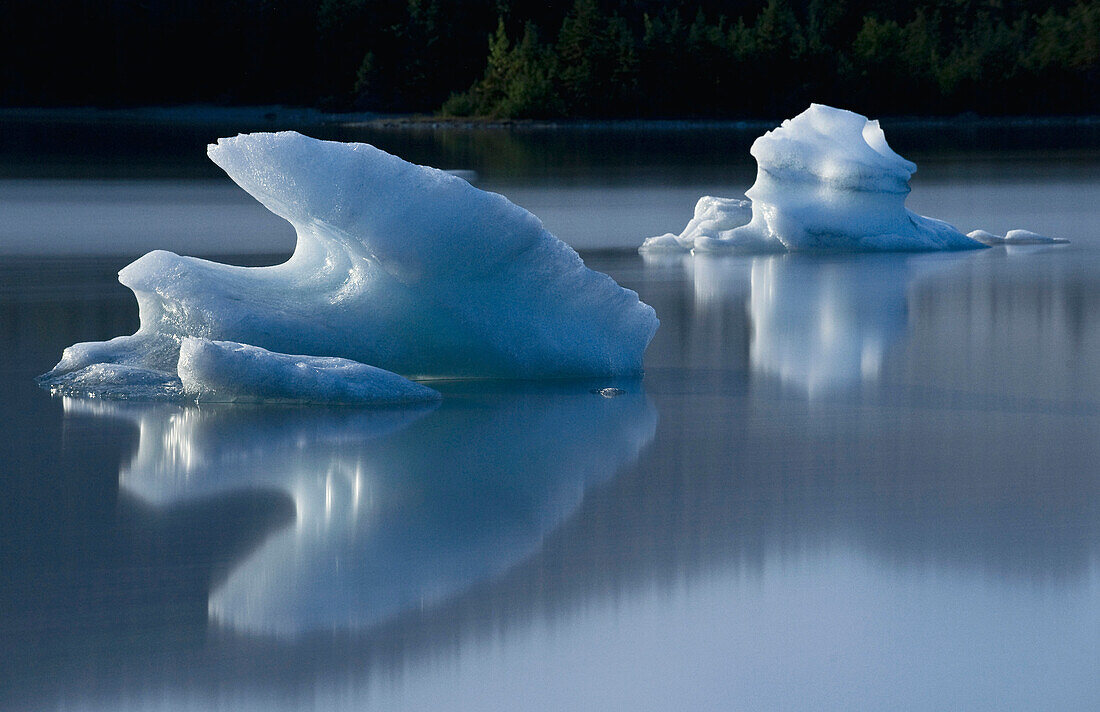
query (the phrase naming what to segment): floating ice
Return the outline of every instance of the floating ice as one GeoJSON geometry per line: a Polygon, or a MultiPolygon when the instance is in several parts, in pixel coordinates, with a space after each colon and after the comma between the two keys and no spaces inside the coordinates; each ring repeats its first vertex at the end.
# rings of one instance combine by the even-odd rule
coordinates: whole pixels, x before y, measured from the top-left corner
{"type": "Polygon", "coordinates": [[[750,150],[759,165],[756,182],[746,194],[752,204],[706,196],[698,202],[694,219],[679,237],[665,235],[645,241],[642,251],[688,250],[749,252],[834,250],[857,251],[905,251],[966,249],[983,247],[945,222],[913,214],[904,205],[915,164],[900,157],[889,147],[879,123],[852,112],[814,104],[804,112],[757,139],[750,150]],[[706,219],[710,209],[718,219],[706,219]],[[744,208],[751,208],[751,220],[744,208]]]}
{"type": "MultiPolygon", "coordinates": [[[[174,375],[181,341],[189,336],[248,344],[278,352],[350,358],[411,377],[452,376],[524,378],[639,374],[643,352],[659,324],[652,309],[607,276],[587,269],[576,252],[549,233],[536,217],[499,195],[478,190],[460,178],[432,168],[413,165],[369,145],[320,141],[291,132],[223,138],[208,148],[209,157],[269,209],[292,223],[298,234],[296,249],[286,264],[246,269],[155,250],[121,270],[119,278],[138,298],[141,326],[134,335],[70,347],[42,383],[50,387],[66,375],[94,364],[113,364],[174,375]]],[[[103,383],[104,393],[119,386],[103,383]]]]}
{"type": "Polygon", "coordinates": [[[1003,237],[983,230],[975,230],[967,234],[970,238],[986,245],[1027,245],[1060,244],[1068,243],[1068,240],[1060,238],[1053,238],[1030,231],[1021,229],[1009,230],[1003,237]]]}
{"type": "Polygon", "coordinates": [[[438,392],[388,371],[342,358],[279,354],[261,348],[238,343],[187,337],[181,343],[178,371],[184,392],[202,402],[254,402],[275,401],[388,405],[440,399],[438,392]]]}
{"type": "Polygon", "coordinates": [[[647,239],[642,248],[645,252],[681,252],[691,250],[694,246],[696,239],[703,236],[715,236],[729,232],[748,223],[752,217],[752,203],[748,200],[703,196],[697,202],[692,219],[679,236],[669,233],[647,239]]]}

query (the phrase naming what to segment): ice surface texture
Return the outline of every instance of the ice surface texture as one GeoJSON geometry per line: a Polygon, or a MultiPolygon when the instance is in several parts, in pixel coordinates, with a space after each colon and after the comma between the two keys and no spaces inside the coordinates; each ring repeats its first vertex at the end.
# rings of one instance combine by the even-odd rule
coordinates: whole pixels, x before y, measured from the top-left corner
{"type": "Polygon", "coordinates": [[[189,336],[250,344],[277,352],[349,358],[412,377],[490,377],[527,378],[640,374],[643,352],[659,324],[653,310],[606,275],[589,270],[573,250],[549,233],[535,216],[501,196],[476,189],[460,177],[404,161],[369,145],[320,141],[292,132],[240,135],[207,147],[210,158],[264,205],[293,224],[299,237],[291,259],[277,266],[245,269],[155,250],[124,268],[118,277],[138,298],[141,326],[135,335],[70,347],[44,382],[46,386],[69,373],[104,363],[174,374],[182,340],[189,336]]]}
{"type": "Polygon", "coordinates": [[[667,251],[674,250],[762,252],[832,250],[857,251],[904,251],[969,249],[984,246],[944,222],[914,214],[903,205],[910,190],[908,182],[917,165],[899,156],[889,146],[879,123],[856,113],[815,104],[801,114],[755,140],[750,151],[759,164],[756,182],[746,194],[751,202],[705,197],[699,201],[694,218],[680,236],[664,235],[645,241],[642,251],[667,251]]]}

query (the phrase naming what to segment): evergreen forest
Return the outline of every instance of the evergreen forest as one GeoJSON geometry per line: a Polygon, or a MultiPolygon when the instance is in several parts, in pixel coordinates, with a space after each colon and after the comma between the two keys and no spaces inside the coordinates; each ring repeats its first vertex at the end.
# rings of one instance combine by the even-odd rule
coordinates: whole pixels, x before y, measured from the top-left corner
{"type": "Polygon", "coordinates": [[[600,118],[774,118],[795,114],[812,101],[839,105],[873,115],[1035,115],[1100,113],[1100,0],[744,0],[535,2],[522,0],[9,0],[0,5],[0,104],[7,106],[123,106],[196,103],[236,105],[281,103],[327,109],[519,119],[600,118]]]}

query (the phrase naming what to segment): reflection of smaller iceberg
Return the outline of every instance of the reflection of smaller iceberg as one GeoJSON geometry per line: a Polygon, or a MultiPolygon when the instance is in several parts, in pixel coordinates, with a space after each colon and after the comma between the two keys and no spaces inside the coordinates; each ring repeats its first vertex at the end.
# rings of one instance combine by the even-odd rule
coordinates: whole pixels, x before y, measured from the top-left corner
{"type": "Polygon", "coordinates": [[[907,290],[915,271],[910,255],[850,255],[827,260],[789,255],[747,257],[700,255],[695,258],[695,292],[698,303],[718,303],[723,310],[747,309],[751,329],[749,353],[751,371],[806,390],[811,394],[879,379],[888,347],[904,333],[907,316],[907,290]]]}
{"type": "Polygon", "coordinates": [[[885,256],[870,260],[857,259],[825,264],[783,257],[757,260],[753,266],[750,308],[753,330],[750,358],[755,371],[777,377],[784,384],[797,384],[811,393],[878,379],[887,346],[905,331],[907,308],[908,267],[904,258],[885,256]]]}
{"type": "Polygon", "coordinates": [[[296,524],[275,535],[235,568],[209,595],[210,616],[224,624],[245,631],[292,635],[310,631],[369,627],[411,609],[439,603],[525,559],[580,504],[586,488],[610,478],[654,436],[657,415],[637,382],[611,384],[626,391],[611,398],[591,392],[593,384],[556,385],[486,393],[485,385],[465,394],[457,384],[442,407],[407,411],[350,411],[346,409],[254,408],[226,405],[210,408],[97,403],[99,411],[129,417],[140,426],[137,454],[119,475],[122,488],[161,507],[231,491],[260,488],[284,491],[296,502],[296,524]]]}

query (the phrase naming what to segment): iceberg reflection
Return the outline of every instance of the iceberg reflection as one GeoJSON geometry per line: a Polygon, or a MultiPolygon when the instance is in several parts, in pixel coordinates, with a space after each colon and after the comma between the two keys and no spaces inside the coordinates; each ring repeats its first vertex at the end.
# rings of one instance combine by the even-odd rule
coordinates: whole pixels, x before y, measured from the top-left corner
{"type": "Polygon", "coordinates": [[[943,257],[905,254],[855,254],[838,256],[798,255],[777,255],[738,257],[701,254],[694,256],[694,284],[696,309],[743,313],[749,335],[748,360],[751,373],[778,380],[783,385],[805,391],[810,396],[878,381],[888,349],[906,333],[909,290],[915,278],[946,262],[943,257]]]}
{"type": "Polygon", "coordinates": [[[275,489],[294,498],[295,522],[273,535],[229,572],[209,593],[209,617],[237,631],[290,637],[312,631],[359,629],[373,626],[411,609],[435,605],[499,574],[537,551],[543,539],[578,507],[587,488],[609,479],[634,459],[654,435],[658,415],[637,380],[617,384],[627,392],[612,399],[591,393],[589,383],[511,386],[452,384],[442,407],[383,411],[330,408],[189,407],[68,401],[65,407],[127,418],[139,425],[140,441],[132,460],[120,469],[120,487],[140,499],[165,507],[214,495],[250,489],[275,489]]]}

